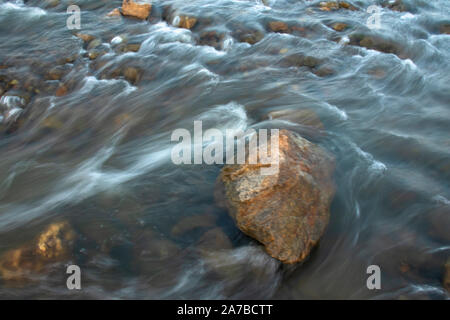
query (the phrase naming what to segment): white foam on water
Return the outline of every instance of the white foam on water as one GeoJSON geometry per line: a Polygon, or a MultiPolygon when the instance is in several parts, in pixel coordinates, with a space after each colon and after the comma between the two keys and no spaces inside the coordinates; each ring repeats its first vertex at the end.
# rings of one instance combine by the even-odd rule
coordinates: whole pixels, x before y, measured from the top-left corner
{"type": "Polygon", "coordinates": [[[223,50],[226,51],[230,51],[232,49],[234,42],[233,38],[232,37],[227,35],[224,41],[223,42],[223,50]]]}
{"type": "Polygon", "coordinates": [[[137,87],[130,85],[126,80],[122,79],[98,79],[93,76],[87,76],[84,80],[84,84],[80,90],[79,90],[78,94],[85,94],[90,92],[96,88],[100,87],[104,88],[106,86],[118,86],[122,87],[122,91],[118,91],[118,96],[123,95],[127,95],[133,91],[137,90],[137,87]]]}
{"type": "Polygon", "coordinates": [[[229,132],[241,130],[246,130],[248,123],[248,118],[244,106],[239,104],[235,102],[231,102],[224,105],[220,105],[213,108],[205,112],[198,117],[198,120],[209,120],[218,121],[217,125],[214,127],[220,130],[224,133],[227,131],[229,132]]]}
{"type": "Polygon", "coordinates": [[[433,197],[433,201],[438,202],[436,203],[441,203],[446,205],[450,205],[450,201],[445,197],[442,195],[438,194],[433,197]]]}
{"type": "Polygon", "coordinates": [[[436,293],[439,294],[446,295],[446,292],[441,288],[429,285],[419,285],[411,284],[410,286],[409,284],[410,293],[417,294],[423,293],[426,294],[436,293]]]}
{"type": "Polygon", "coordinates": [[[2,96],[0,99],[0,106],[3,106],[9,109],[20,107],[23,107],[25,104],[25,100],[22,98],[18,96],[2,96]]]}
{"type": "Polygon", "coordinates": [[[400,18],[404,20],[408,19],[412,19],[415,18],[415,15],[412,14],[408,12],[408,13],[405,14],[400,17],[400,18]]]}
{"type": "MultiPolygon", "coordinates": [[[[165,22],[160,22],[150,27],[149,39],[156,41],[157,43],[172,42],[190,43],[194,43],[193,40],[191,31],[187,29],[183,28],[176,28],[169,25],[165,22]]],[[[142,44],[144,45],[147,40],[142,44]]]]}
{"type": "Polygon", "coordinates": [[[5,116],[5,121],[8,121],[12,119],[17,119],[17,118],[23,111],[23,109],[15,107],[6,112],[4,116],[5,116]]]}
{"type": "Polygon", "coordinates": [[[281,275],[278,270],[280,263],[265,253],[261,246],[244,246],[239,248],[216,250],[205,255],[203,259],[198,260],[195,264],[191,265],[178,276],[177,284],[167,291],[163,293],[165,297],[178,296],[186,294],[192,294],[192,290],[198,288],[204,278],[208,273],[220,270],[239,270],[240,275],[236,278],[226,277],[201,292],[197,292],[199,296],[212,297],[219,299],[225,299],[224,291],[225,286],[239,286],[242,281],[251,274],[258,274],[260,278],[256,277],[246,281],[250,281],[262,290],[266,291],[268,296],[275,291],[281,281],[281,275]]]}
{"type": "Polygon", "coordinates": [[[180,23],[181,20],[180,15],[179,17],[178,15],[174,17],[172,21],[172,25],[176,27],[178,27],[180,23]]]}
{"type": "Polygon", "coordinates": [[[323,102],[321,105],[325,107],[327,109],[333,112],[338,115],[341,120],[348,120],[348,116],[346,112],[345,111],[340,109],[337,107],[326,102],[323,102]]]}
{"type": "Polygon", "coordinates": [[[27,17],[33,18],[34,17],[40,17],[46,15],[47,13],[46,11],[40,8],[36,7],[25,6],[22,1],[14,3],[12,2],[8,2],[0,4],[0,16],[5,15],[6,16],[12,12],[16,11],[20,11],[25,13],[27,17]]]}
{"type": "Polygon", "coordinates": [[[339,44],[342,45],[347,45],[350,41],[349,37],[348,36],[344,36],[339,40],[339,44]]]}
{"type": "Polygon", "coordinates": [[[383,163],[374,159],[374,158],[371,154],[364,151],[360,148],[355,144],[355,143],[351,142],[350,143],[355,150],[356,150],[357,154],[370,163],[369,167],[369,171],[376,173],[382,173],[386,171],[387,170],[387,166],[383,163]]]}
{"type": "Polygon", "coordinates": [[[182,68],[181,71],[185,74],[190,77],[192,77],[196,75],[205,75],[215,82],[219,82],[219,76],[213,72],[212,72],[198,63],[192,63],[182,68]]]}
{"type": "MultiPolygon", "coordinates": [[[[47,192],[47,197],[30,205],[12,204],[0,207],[0,231],[5,231],[13,229],[30,222],[62,205],[77,203],[97,193],[111,190],[133,179],[157,169],[170,161],[173,146],[170,141],[170,133],[166,132],[156,136],[144,146],[127,154],[127,159],[133,159],[126,168],[119,170],[102,168],[103,166],[117,150],[117,146],[124,134],[124,127],[111,138],[110,143],[101,149],[92,157],[84,161],[58,183],[56,183],[53,191],[47,192]]],[[[244,107],[236,103],[232,102],[225,105],[220,105],[200,115],[192,120],[213,119],[218,121],[217,126],[218,130],[233,129],[245,129],[247,125],[247,118],[244,107]]],[[[86,80],[90,83],[110,83],[110,80],[96,80],[93,76],[86,80]]]]}
{"type": "Polygon", "coordinates": [[[118,36],[114,37],[111,41],[111,45],[115,45],[119,44],[123,42],[123,38],[121,36],[118,36]]]}
{"type": "Polygon", "coordinates": [[[410,59],[404,59],[406,60],[401,60],[404,65],[409,67],[414,70],[417,70],[418,69],[416,64],[410,59]]]}

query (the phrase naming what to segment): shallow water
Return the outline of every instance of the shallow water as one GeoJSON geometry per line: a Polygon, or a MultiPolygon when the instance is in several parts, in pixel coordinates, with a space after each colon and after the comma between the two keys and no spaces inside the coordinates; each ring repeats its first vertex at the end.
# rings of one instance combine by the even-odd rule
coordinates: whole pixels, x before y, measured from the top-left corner
{"type": "Polygon", "coordinates": [[[446,0],[426,1],[404,1],[407,11],[381,10],[380,30],[368,29],[366,8],[383,1],[351,1],[359,10],[320,11],[317,1],[274,0],[270,1],[154,0],[150,21],[105,16],[122,1],[77,0],[81,10],[81,33],[94,35],[101,42],[91,50],[66,27],[68,1],[62,0],[52,7],[48,1],[24,1],[0,1],[0,83],[5,91],[0,100],[0,254],[30,242],[51,223],[67,220],[78,236],[70,256],[15,286],[0,282],[0,298],[148,298],[403,299],[444,299],[449,297],[443,286],[444,266],[450,254],[450,81],[450,37],[441,30],[450,20],[450,2],[446,0]],[[179,127],[192,131],[194,120],[203,120],[203,128],[240,129],[265,127],[287,128],[302,133],[335,155],[337,164],[335,175],[337,193],[331,207],[331,222],[319,245],[303,265],[282,266],[236,228],[227,214],[214,203],[213,189],[221,166],[172,164],[170,134],[179,127]],[[313,110],[325,127],[326,135],[313,135],[308,127],[284,121],[267,120],[268,112],[288,109],[313,110]],[[65,264],[79,264],[83,273],[82,291],[69,291],[66,287],[65,264]],[[214,217],[212,224],[183,232],[174,231],[175,226],[190,224],[184,218],[198,215],[214,217]],[[375,264],[381,266],[382,290],[367,290],[367,266],[375,264]],[[191,15],[199,18],[192,31],[170,25],[177,15],[191,15]],[[376,37],[389,44],[371,50],[353,41],[360,35],[376,37]],[[290,34],[271,32],[266,25],[271,21],[282,21],[299,28],[290,34]],[[330,27],[338,21],[349,26],[339,33],[330,27]],[[124,44],[140,44],[139,50],[124,52],[124,44]],[[245,43],[243,33],[259,39],[256,43],[245,43]],[[215,31],[219,38],[200,37],[207,31],[215,31]],[[87,56],[96,50],[101,53],[95,60],[87,56]]]}

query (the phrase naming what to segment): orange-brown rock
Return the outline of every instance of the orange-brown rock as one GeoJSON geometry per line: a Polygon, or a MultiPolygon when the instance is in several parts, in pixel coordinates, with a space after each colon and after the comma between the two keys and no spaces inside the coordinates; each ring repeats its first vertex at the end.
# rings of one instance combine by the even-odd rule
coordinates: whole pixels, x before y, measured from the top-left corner
{"type": "Polygon", "coordinates": [[[339,4],[339,8],[341,8],[354,11],[358,9],[357,8],[347,2],[343,1],[339,1],[338,4],[339,4]]]}
{"type": "Polygon", "coordinates": [[[323,11],[332,11],[340,9],[345,9],[354,11],[359,9],[357,9],[357,8],[347,2],[341,1],[336,2],[334,1],[329,1],[325,2],[320,2],[319,5],[319,9],[323,11]]]}
{"type": "Polygon", "coordinates": [[[347,24],[343,23],[336,23],[334,24],[333,24],[332,28],[336,31],[340,32],[344,30],[348,27],[347,24]]]}
{"type": "Polygon", "coordinates": [[[75,237],[75,233],[70,227],[68,223],[64,222],[58,222],[50,225],[44,232],[40,234],[37,241],[36,250],[37,254],[47,259],[52,259],[65,256],[67,255],[69,248],[68,244],[72,242],[75,237]]]}
{"type": "Polygon", "coordinates": [[[58,97],[64,96],[67,94],[67,90],[68,91],[66,86],[64,85],[60,85],[56,91],[55,95],[58,97]]]}
{"type": "Polygon", "coordinates": [[[96,38],[95,37],[95,36],[88,34],[77,33],[76,35],[75,33],[75,36],[81,39],[86,43],[88,43],[96,38]]]}
{"type": "Polygon", "coordinates": [[[283,22],[279,21],[272,21],[268,23],[270,30],[274,32],[285,33],[289,32],[289,28],[287,24],[283,22]]]}
{"type": "Polygon", "coordinates": [[[403,0],[397,0],[393,1],[386,1],[382,3],[382,7],[385,7],[390,9],[394,11],[402,12],[407,11],[407,6],[401,1],[403,0]]]}
{"type": "Polygon", "coordinates": [[[138,69],[134,67],[126,67],[123,72],[125,79],[129,82],[134,85],[135,84],[138,82],[139,82],[141,75],[141,71],[138,69]]]}
{"type": "Polygon", "coordinates": [[[339,7],[338,3],[334,2],[321,2],[320,4],[319,2],[320,10],[325,11],[338,10],[339,8],[339,7]]]}
{"type": "Polygon", "coordinates": [[[41,272],[45,266],[49,263],[60,261],[69,258],[73,243],[76,237],[75,233],[67,222],[58,222],[51,225],[45,230],[32,242],[27,244],[22,247],[8,251],[0,258],[0,273],[2,280],[11,285],[19,285],[28,279],[31,274],[41,272]]]}
{"type": "Polygon", "coordinates": [[[109,17],[116,17],[121,16],[121,13],[119,9],[117,8],[113,9],[115,10],[110,11],[107,15],[109,17]]]}
{"type": "MultiPolygon", "coordinates": [[[[216,199],[227,207],[232,217],[241,231],[263,244],[267,252],[273,257],[285,263],[296,263],[305,259],[324,232],[329,220],[329,207],[334,194],[335,188],[332,177],[334,169],[334,158],[320,147],[288,130],[279,130],[279,166],[278,171],[271,175],[261,175],[261,164],[248,164],[248,158],[246,164],[226,165],[222,170],[217,182],[216,199]]],[[[267,148],[271,150],[271,144],[269,140],[267,148]]]]}
{"type": "Polygon", "coordinates": [[[221,34],[215,31],[206,31],[201,34],[199,40],[199,44],[202,45],[207,45],[215,48],[218,50],[221,48],[222,42],[223,37],[224,39],[224,34],[221,34]]]}
{"type": "Polygon", "coordinates": [[[188,29],[192,29],[195,25],[197,23],[197,19],[195,17],[183,16],[178,16],[179,20],[177,24],[178,27],[188,29]]]}
{"type": "Polygon", "coordinates": [[[244,30],[239,30],[235,32],[235,37],[241,42],[245,42],[251,45],[252,45],[258,42],[262,39],[263,39],[264,35],[263,33],[257,30],[250,30],[242,31],[244,30]]]}
{"type": "Polygon", "coordinates": [[[131,16],[140,19],[144,20],[148,18],[150,14],[151,10],[151,4],[147,3],[137,3],[132,0],[123,0],[122,7],[122,14],[125,16],[131,16]]]}

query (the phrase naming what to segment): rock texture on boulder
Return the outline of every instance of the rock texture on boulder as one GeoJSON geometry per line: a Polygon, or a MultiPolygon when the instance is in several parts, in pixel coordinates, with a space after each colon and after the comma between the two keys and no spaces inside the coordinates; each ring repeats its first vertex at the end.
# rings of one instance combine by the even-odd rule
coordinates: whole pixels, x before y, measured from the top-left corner
{"type": "MultiPolygon", "coordinates": [[[[320,147],[288,130],[279,130],[279,168],[278,173],[271,175],[260,175],[260,165],[250,164],[232,165],[225,165],[217,181],[216,198],[219,203],[227,207],[232,217],[241,231],[262,243],[271,256],[285,263],[296,263],[305,259],[324,232],[329,220],[329,206],[334,195],[335,187],[332,178],[334,167],[334,158],[320,147]]],[[[269,142],[267,148],[271,150],[269,142]]]]}
{"type": "Polygon", "coordinates": [[[147,3],[142,3],[144,4],[137,3],[131,0],[123,0],[122,7],[122,14],[125,16],[131,16],[140,19],[144,20],[148,18],[150,14],[151,10],[151,4],[147,3]]]}

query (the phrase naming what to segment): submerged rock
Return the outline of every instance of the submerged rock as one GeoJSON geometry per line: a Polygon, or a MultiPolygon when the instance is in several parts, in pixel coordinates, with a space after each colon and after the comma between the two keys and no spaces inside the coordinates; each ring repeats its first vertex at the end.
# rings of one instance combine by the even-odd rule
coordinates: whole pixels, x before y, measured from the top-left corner
{"type": "Polygon", "coordinates": [[[67,94],[68,90],[66,86],[64,85],[60,85],[57,89],[55,93],[55,96],[60,97],[65,96],[67,94]]]}
{"type": "Polygon", "coordinates": [[[132,67],[128,67],[124,69],[123,74],[126,80],[132,84],[137,84],[139,81],[141,76],[141,72],[138,68],[132,67]]]}
{"type": "Polygon", "coordinates": [[[60,222],[52,224],[37,237],[35,241],[27,244],[22,247],[8,251],[0,258],[0,274],[3,281],[10,285],[20,285],[27,280],[33,274],[43,271],[44,267],[50,263],[59,262],[70,257],[71,250],[76,237],[75,233],[67,222],[60,222]]]}
{"type": "Polygon", "coordinates": [[[323,2],[319,3],[320,10],[325,11],[338,10],[339,8],[339,6],[337,2],[323,2]]]}
{"type": "Polygon", "coordinates": [[[403,48],[397,43],[389,39],[385,39],[379,36],[366,35],[358,34],[351,34],[350,37],[350,44],[378,51],[385,53],[391,53],[396,55],[402,59],[408,58],[403,48]]]}
{"type": "Polygon", "coordinates": [[[131,0],[123,0],[122,7],[122,14],[125,16],[129,16],[137,18],[143,20],[147,19],[149,17],[151,10],[151,4],[147,3],[142,3],[144,4],[137,3],[131,0]]]}
{"type": "Polygon", "coordinates": [[[60,80],[70,71],[69,68],[68,68],[64,66],[56,66],[49,70],[46,76],[46,79],[49,80],[60,80]]]}
{"type": "Polygon", "coordinates": [[[396,0],[394,1],[385,1],[382,5],[382,7],[388,8],[394,11],[403,12],[408,10],[407,6],[404,4],[402,0],[396,0]]]}
{"type": "Polygon", "coordinates": [[[195,229],[202,228],[212,228],[215,224],[216,218],[214,215],[206,213],[207,214],[200,214],[187,217],[182,219],[172,228],[171,233],[174,236],[180,236],[186,233],[195,229]]]}
{"type": "Polygon", "coordinates": [[[354,6],[352,5],[347,2],[341,1],[336,2],[334,1],[329,1],[325,2],[320,2],[319,5],[319,9],[323,11],[332,11],[340,9],[345,9],[354,11],[359,10],[354,6]]]}
{"type": "Polygon", "coordinates": [[[121,15],[121,13],[119,9],[117,8],[113,9],[115,10],[110,11],[107,15],[109,17],[120,17],[121,15]]]}
{"type": "Polygon", "coordinates": [[[444,206],[433,210],[429,213],[428,213],[430,221],[430,226],[429,233],[431,237],[441,241],[444,243],[450,243],[450,206],[444,206]]]}
{"type": "Polygon", "coordinates": [[[95,39],[95,36],[88,34],[78,33],[74,35],[79,38],[85,42],[86,44],[90,42],[95,39]]]}
{"type": "Polygon", "coordinates": [[[443,283],[444,288],[450,293],[450,259],[446,262],[445,267],[445,269],[443,283]]]}
{"type": "MultiPolygon", "coordinates": [[[[332,177],[334,169],[334,159],[325,150],[288,130],[280,130],[279,135],[279,171],[271,175],[261,175],[260,169],[262,165],[248,163],[240,165],[225,165],[217,181],[216,198],[220,204],[220,197],[225,195],[223,202],[240,230],[246,234],[262,243],[271,256],[285,263],[296,263],[305,259],[324,232],[329,220],[329,208],[335,189],[332,177]]],[[[270,142],[267,147],[271,151],[270,142]]]]}
{"type": "Polygon", "coordinates": [[[99,39],[95,39],[91,41],[90,41],[88,45],[87,46],[87,50],[91,50],[99,47],[102,45],[102,41],[99,39]]]}
{"type": "Polygon", "coordinates": [[[217,50],[219,50],[220,49],[222,45],[222,41],[224,37],[224,34],[221,34],[215,31],[206,31],[201,34],[199,40],[199,44],[202,45],[207,45],[213,47],[217,50]]]}
{"type": "Polygon", "coordinates": [[[340,32],[344,30],[348,27],[348,25],[344,23],[336,23],[332,25],[332,28],[336,31],[340,32]]]}
{"type": "Polygon", "coordinates": [[[281,61],[281,65],[284,67],[307,67],[312,69],[315,68],[321,64],[321,60],[312,56],[306,56],[302,54],[295,53],[284,57],[281,61]]]}
{"type": "Polygon", "coordinates": [[[284,109],[280,110],[273,111],[268,113],[267,117],[271,120],[275,119],[284,120],[311,127],[319,131],[324,130],[324,126],[320,119],[317,115],[314,110],[310,109],[284,109]]]}
{"type": "Polygon", "coordinates": [[[440,26],[439,30],[441,34],[445,34],[449,35],[450,33],[450,24],[444,24],[440,26]]]}
{"type": "Polygon", "coordinates": [[[247,30],[237,29],[237,30],[233,32],[233,36],[240,42],[245,42],[251,45],[252,45],[260,41],[264,38],[264,34],[261,31],[257,30],[247,30]]]}
{"type": "Polygon", "coordinates": [[[335,72],[332,68],[326,66],[322,66],[313,72],[318,76],[321,77],[325,77],[330,76],[336,73],[335,72]]]}
{"type": "Polygon", "coordinates": [[[180,28],[191,29],[196,25],[197,21],[198,20],[194,17],[184,16],[185,15],[181,16],[177,16],[175,17],[173,22],[174,26],[176,26],[180,28]]]}
{"type": "Polygon", "coordinates": [[[140,50],[141,44],[139,43],[130,43],[132,44],[127,44],[124,51],[127,52],[138,52],[140,50]]]}
{"type": "Polygon", "coordinates": [[[70,249],[70,245],[74,239],[75,235],[74,231],[70,228],[69,224],[65,222],[58,222],[50,225],[44,232],[40,234],[38,238],[36,251],[38,255],[47,259],[52,259],[66,256],[70,249]]]}
{"type": "Polygon", "coordinates": [[[283,22],[279,21],[270,21],[268,25],[270,30],[274,32],[284,33],[288,33],[289,32],[289,28],[287,24],[283,22]]]}

